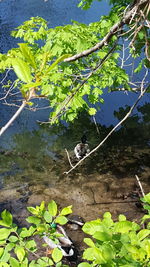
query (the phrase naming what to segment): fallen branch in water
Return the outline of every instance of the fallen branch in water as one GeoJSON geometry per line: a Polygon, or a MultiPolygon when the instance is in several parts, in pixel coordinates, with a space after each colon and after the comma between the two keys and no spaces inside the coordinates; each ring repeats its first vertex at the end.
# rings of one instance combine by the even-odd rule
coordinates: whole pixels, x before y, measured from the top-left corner
{"type": "Polygon", "coordinates": [[[141,191],[143,198],[145,195],[145,194],[141,183],[138,176],[136,174],[135,176],[141,191]]]}
{"type": "Polygon", "coordinates": [[[72,165],[70,157],[68,152],[67,149],[65,149],[68,159],[69,162],[71,167],[73,167],[73,165],[72,165]]]}
{"type": "Polygon", "coordinates": [[[139,96],[135,102],[131,107],[129,111],[120,122],[116,125],[114,127],[107,135],[94,149],[90,151],[88,155],[87,155],[83,158],[68,171],[66,172],[64,172],[64,174],[68,174],[73,170],[79,165],[87,158],[101,147],[105,142],[112,134],[125,120],[129,117],[134,109],[145,93],[149,87],[149,84],[143,91],[143,84],[142,82],[141,91],[141,92],[139,96]]]}

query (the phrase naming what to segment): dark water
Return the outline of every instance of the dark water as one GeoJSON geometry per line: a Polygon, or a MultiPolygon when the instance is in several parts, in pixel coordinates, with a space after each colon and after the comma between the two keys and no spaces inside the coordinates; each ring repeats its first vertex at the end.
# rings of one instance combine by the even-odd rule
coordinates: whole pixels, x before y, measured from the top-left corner
{"type": "MultiPolygon", "coordinates": [[[[150,188],[150,184],[149,180],[150,176],[150,139],[149,135],[150,129],[150,96],[147,94],[138,105],[133,114],[118,131],[114,133],[101,149],[92,156],[79,168],[68,176],[64,175],[64,171],[66,171],[70,168],[65,151],[65,147],[69,152],[74,162],[73,153],[74,147],[82,135],[83,131],[87,132],[89,145],[91,149],[99,143],[119,120],[124,116],[128,109],[133,103],[137,97],[137,94],[117,93],[103,95],[105,101],[96,117],[100,134],[97,133],[95,124],[91,118],[86,114],[81,114],[74,124],[70,124],[67,128],[63,124],[57,127],[51,127],[44,125],[40,126],[36,120],[44,121],[48,121],[49,110],[32,112],[25,109],[13,124],[0,139],[0,202],[3,209],[5,202],[13,213],[19,213],[24,206],[38,203],[44,198],[47,202],[52,198],[58,201],[61,206],[65,205],[74,204],[76,212],[88,218],[94,217],[99,210],[104,211],[112,208],[114,214],[123,211],[128,212],[127,207],[134,216],[133,205],[119,206],[109,206],[100,207],[97,203],[121,198],[125,196],[130,197],[129,193],[136,190],[135,174],[139,175],[145,190],[148,192],[150,188]],[[91,207],[91,213],[89,214],[86,207],[87,203],[94,203],[96,204],[91,207]]],[[[108,13],[109,8],[104,1],[100,3],[95,2],[91,9],[87,11],[82,11],[76,7],[77,1],[61,0],[50,0],[46,2],[39,0],[4,0],[0,2],[0,34],[1,52],[5,52],[17,44],[10,36],[10,32],[24,21],[33,16],[40,16],[46,19],[49,23],[49,27],[70,23],[71,19],[81,22],[88,23],[98,20],[101,15],[108,13]]],[[[15,108],[4,105],[0,105],[0,128],[4,125],[15,112],[15,108]]]]}

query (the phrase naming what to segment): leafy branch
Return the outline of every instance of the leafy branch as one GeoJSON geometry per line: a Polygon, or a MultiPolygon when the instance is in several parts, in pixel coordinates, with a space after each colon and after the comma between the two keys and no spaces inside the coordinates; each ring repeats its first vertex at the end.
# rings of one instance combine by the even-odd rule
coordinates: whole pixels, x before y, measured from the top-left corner
{"type": "MultiPolygon", "coordinates": [[[[149,0],[141,0],[139,1],[135,1],[135,4],[132,6],[131,4],[131,9],[127,10],[120,21],[113,25],[110,30],[102,40],[94,46],[89,49],[85,50],[80,53],[68,58],[63,61],[65,62],[71,62],[87,56],[94,52],[95,52],[100,49],[104,46],[108,44],[112,37],[122,30],[122,27],[131,23],[134,17],[139,11],[142,5],[148,5],[149,7],[149,0]]],[[[143,26],[141,24],[140,29],[136,30],[134,37],[135,40],[137,34],[143,26]]],[[[134,43],[134,40],[133,41],[134,43]]]]}

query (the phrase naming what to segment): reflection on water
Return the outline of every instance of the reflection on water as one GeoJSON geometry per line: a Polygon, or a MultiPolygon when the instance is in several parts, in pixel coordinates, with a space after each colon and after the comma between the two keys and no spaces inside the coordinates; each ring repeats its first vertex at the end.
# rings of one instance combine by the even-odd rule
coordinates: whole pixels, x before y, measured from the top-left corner
{"type": "MultiPolygon", "coordinates": [[[[1,151],[0,159],[1,161],[1,177],[3,177],[3,186],[5,187],[16,182],[27,182],[30,180],[36,182],[47,182],[54,183],[59,180],[58,174],[63,175],[63,171],[66,171],[69,167],[65,153],[65,147],[69,152],[71,157],[74,158],[73,151],[75,145],[79,142],[83,132],[87,132],[87,136],[90,148],[94,148],[106,136],[113,126],[108,127],[98,124],[100,135],[97,133],[95,123],[91,121],[90,117],[86,114],[81,114],[79,118],[72,124],[67,127],[63,125],[50,127],[46,125],[39,126],[39,130],[27,131],[20,133],[14,134],[11,141],[12,141],[14,148],[7,150],[3,149],[3,146],[0,147],[1,151]]],[[[121,164],[119,165],[124,165],[124,174],[131,171],[135,174],[135,169],[139,172],[143,165],[148,165],[149,161],[149,155],[148,157],[150,136],[149,135],[150,125],[148,119],[150,115],[150,104],[146,103],[145,105],[138,107],[138,112],[132,116],[124,123],[120,129],[113,134],[99,150],[88,159],[86,161],[75,173],[81,171],[87,175],[93,173],[94,170],[99,172],[97,173],[111,172],[117,167],[112,165],[121,164]],[[144,149],[145,151],[145,158],[144,155],[144,149]],[[117,158],[119,162],[117,164],[117,158]]],[[[121,120],[128,111],[130,107],[126,106],[125,108],[120,107],[118,111],[114,111],[114,115],[117,119],[121,120]]],[[[118,173],[122,169],[118,167],[118,173]]]]}
{"type": "MultiPolygon", "coordinates": [[[[69,170],[70,166],[65,151],[66,147],[71,157],[72,162],[74,162],[74,156],[73,151],[74,147],[80,139],[84,131],[86,131],[89,144],[91,149],[101,141],[114,126],[107,127],[98,123],[100,135],[96,132],[96,127],[87,114],[80,114],[79,118],[72,124],[67,127],[63,125],[50,127],[46,125],[39,126],[38,130],[29,131],[14,134],[12,138],[13,148],[7,150],[0,146],[0,211],[6,208],[13,213],[16,223],[24,227],[25,218],[29,215],[25,207],[40,204],[43,200],[47,203],[53,199],[57,202],[60,208],[73,204],[73,213],[83,217],[86,220],[95,219],[107,211],[111,212],[115,218],[122,213],[130,220],[133,219],[138,222],[144,212],[139,205],[139,197],[141,193],[135,179],[135,174],[139,176],[145,193],[150,192],[150,152],[149,139],[150,125],[148,119],[150,115],[150,104],[146,103],[143,107],[138,106],[138,113],[128,119],[119,130],[114,133],[101,148],[92,155],[76,169],[67,176],[63,173],[69,170]]],[[[84,248],[79,237],[80,233],[72,231],[68,233],[72,240],[75,241],[80,251],[84,248]]],[[[121,119],[130,107],[125,107],[125,109],[121,108],[114,112],[116,119],[121,119]]]]}
{"type": "MultiPolygon", "coordinates": [[[[102,147],[91,156],[80,166],[67,176],[63,173],[69,170],[70,166],[65,151],[66,147],[71,157],[72,161],[74,161],[73,149],[80,140],[83,132],[87,132],[87,136],[90,148],[94,148],[108,133],[112,128],[114,124],[124,116],[129,109],[128,105],[132,105],[138,95],[134,94],[126,94],[118,92],[104,96],[105,102],[96,116],[96,120],[98,124],[100,135],[97,132],[95,124],[87,114],[80,114],[79,118],[72,124],[70,123],[67,128],[64,124],[54,127],[50,127],[46,125],[41,126],[37,124],[37,120],[44,121],[48,119],[49,110],[40,111],[33,113],[25,110],[9,129],[1,138],[0,149],[0,210],[7,208],[20,218],[20,223],[25,216],[25,212],[23,208],[27,205],[34,205],[43,200],[48,201],[55,199],[61,207],[62,206],[73,204],[74,212],[88,219],[96,218],[97,214],[103,213],[104,211],[109,210],[116,216],[124,211],[128,218],[139,218],[140,212],[134,204],[138,200],[131,197],[136,195],[138,190],[135,178],[135,174],[139,175],[141,181],[145,191],[148,192],[150,188],[150,136],[149,138],[150,126],[149,122],[150,114],[149,94],[147,94],[142,100],[132,116],[123,124],[121,128],[112,135],[102,147]],[[126,198],[127,202],[123,202],[126,198]]],[[[73,7],[71,1],[49,1],[45,3],[40,0],[29,1],[19,0],[6,0],[1,3],[0,15],[2,18],[1,24],[2,28],[1,35],[2,50],[3,52],[10,48],[14,45],[12,38],[8,37],[9,31],[31,16],[39,15],[45,18],[49,21],[50,26],[67,23],[72,19],[82,22],[88,22],[89,18],[94,21],[99,18],[99,9],[97,5],[101,6],[101,13],[107,13],[107,7],[100,3],[95,4],[95,7],[86,13],[78,10],[75,5],[73,7]],[[35,10],[39,11],[35,14],[35,10]]],[[[10,118],[15,111],[12,107],[0,106],[1,117],[0,126],[10,118]]],[[[77,0],[72,3],[76,4],[77,0]]]]}

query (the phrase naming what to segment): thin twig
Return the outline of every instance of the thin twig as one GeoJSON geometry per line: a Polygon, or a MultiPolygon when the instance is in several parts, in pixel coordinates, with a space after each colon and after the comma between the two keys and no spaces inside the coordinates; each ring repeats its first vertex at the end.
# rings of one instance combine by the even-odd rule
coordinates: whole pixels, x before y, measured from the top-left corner
{"type": "Polygon", "coordinates": [[[143,198],[145,195],[145,194],[141,183],[138,176],[136,174],[135,176],[141,191],[143,198]]]}
{"type": "Polygon", "coordinates": [[[92,154],[99,149],[112,134],[125,120],[129,117],[136,106],[140,100],[141,99],[148,88],[150,86],[148,86],[144,89],[146,90],[141,91],[140,95],[139,96],[132,106],[131,107],[129,111],[120,122],[116,125],[115,126],[107,135],[94,149],[90,151],[88,155],[87,155],[79,161],[78,162],[78,163],[73,166],[69,171],[63,173],[68,174],[73,170],[79,165],[80,165],[82,161],[83,161],[92,154]]]}
{"type": "Polygon", "coordinates": [[[4,133],[15,120],[19,115],[22,111],[26,105],[26,101],[23,101],[22,104],[17,111],[12,117],[6,124],[5,126],[1,128],[0,132],[0,136],[4,133]]]}
{"type": "Polygon", "coordinates": [[[96,121],[95,116],[93,116],[93,120],[96,128],[97,133],[100,135],[100,132],[96,121]]]}
{"type": "Polygon", "coordinates": [[[71,167],[73,167],[73,165],[72,165],[70,157],[68,152],[67,149],[65,149],[68,159],[69,162],[71,167]]]}
{"type": "Polygon", "coordinates": [[[82,87],[94,73],[102,67],[106,60],[110,57],[114,50],[117,44],[117,41],[116,41],[113,46],[108,52],[107,55],[105,55],[103,59],[101,59],[99,63],[97,65],[88,75],[81,83],[72,93],[72,94],[67,97],[62,104],[61,108],[60,109],[57,113],[55,117],[51,119],[50,123],[51,122],[52,123],[61,116],[62,116],[62,110],[65,113],[67,109],[67,107],[70,102],[73,98],[79,91],[82,87]]]}

